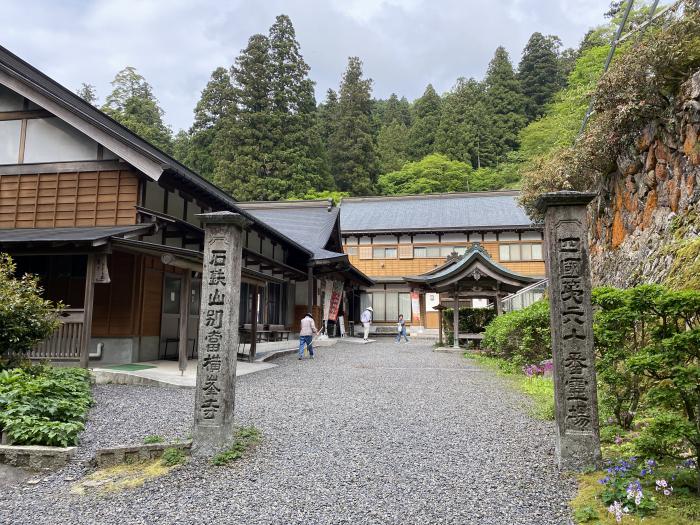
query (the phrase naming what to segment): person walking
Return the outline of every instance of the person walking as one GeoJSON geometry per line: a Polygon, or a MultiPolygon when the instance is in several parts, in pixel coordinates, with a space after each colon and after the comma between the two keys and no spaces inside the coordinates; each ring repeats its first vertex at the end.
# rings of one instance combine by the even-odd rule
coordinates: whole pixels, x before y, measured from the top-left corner
{"type": "Polygon", "coordinates": [[[369,334],[373,313],[373,308],[369,305],[362,313],[360,319],[363,325],[364,331],[364,338],[363,336],[364,341],[368,341],[369,334]]]}
{"type": "Polygon", "coordinates": [[[308,349],[311,359],[314,359],[314,354],[312,342],[313,340],[313,336],[318,333],[314,320],[311,314],[307,313],[301,321],[299,349],[298,359],[303,360],[305,345],[308,349]]]}
{"type": "Polygon", "coordinates": [[[401,342],[402,335],[405,339],[405,342],[408,343],[409,341],[407,335],[405,323],[404,316],[400,314],[398,320],[398,334],[395,342],[398,343],[397,344],[401,342]]]}

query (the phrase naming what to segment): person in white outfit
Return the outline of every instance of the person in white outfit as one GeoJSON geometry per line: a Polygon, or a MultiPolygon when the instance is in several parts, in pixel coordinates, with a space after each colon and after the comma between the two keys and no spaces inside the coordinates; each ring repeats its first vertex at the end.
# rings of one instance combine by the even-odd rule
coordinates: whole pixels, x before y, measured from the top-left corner
{"type": "Polygon", "coordinates": [[[362,313],[360,319],[363,325],[364,331],[364,338],[363,336],[364,342],[368,340],[370,328],[371,323],[373,314],[373,308],[370,306],[365,309],[362,313]]]}

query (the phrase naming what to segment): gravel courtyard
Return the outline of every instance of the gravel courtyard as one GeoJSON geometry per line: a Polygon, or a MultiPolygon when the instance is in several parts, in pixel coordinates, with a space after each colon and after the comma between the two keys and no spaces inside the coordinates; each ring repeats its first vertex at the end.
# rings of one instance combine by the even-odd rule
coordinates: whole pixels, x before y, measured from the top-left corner
{"type": "Polygon", "coordinates": [[[527,414],[527,401],[494,376],[455,354],[434,353],[428,343],[395,344],[388,340],[368,345],[342,343],[320,350],[314,361],[288,356],[276,360],[277,367],[237,379],[236,404],[237,425],[254,425],[264,434],[260,446],[247,458],[229,467],[216,467],[196,460],[136,489],[107,495],[70,495],[72,479],[89,470],[83,463],[97,446],[140,443],[148,435],[185,438],[190,433],[193,390],[109,385],[95,387],[96,402],[76,462],[36,485],[23,484],[5,489],[0,500],[0,523],[5,524],[366,524],[568,524],[567,500],[574,488],[571,480],[560,478],[554,465],[553,425],[531,419],[527,414]]]}

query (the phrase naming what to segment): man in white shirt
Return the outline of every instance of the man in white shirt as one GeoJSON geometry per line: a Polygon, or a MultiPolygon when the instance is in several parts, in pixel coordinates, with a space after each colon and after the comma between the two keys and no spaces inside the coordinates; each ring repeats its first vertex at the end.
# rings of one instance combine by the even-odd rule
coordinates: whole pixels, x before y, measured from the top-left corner
{"type": "Polygon", "coordinates": [[[309,354],[311,359],[314,359],[314,353],[312,344],[313,336],[318,332],[313,318],[311,314],[307,313],[305,317],[301,320],[299,354],[298,358],[299,360],[303,359],[305,346],[308,347],[309,354]]]}
{"type": "Polygon", "coordinates": [[[368,339],[373,313],[373,308],[369,305],[362,313],[360,319],[363,325],[364,331],[364,336],[363,338],[366,342],[368,339]]]}

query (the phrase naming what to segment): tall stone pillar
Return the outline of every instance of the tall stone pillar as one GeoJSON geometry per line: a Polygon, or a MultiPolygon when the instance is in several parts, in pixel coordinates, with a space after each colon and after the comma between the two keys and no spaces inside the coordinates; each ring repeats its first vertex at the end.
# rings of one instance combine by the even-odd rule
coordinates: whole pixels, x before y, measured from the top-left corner
{"type": "Polygon", "coordinates": [[[197,215],[203,220],[205,230],[204,253],[198,347],[198,357],[192,454],[199,456],[210,456],[232,445],[234,435],[233,422],[236,362],[239,336],[238,332],[242,257],[242,228],[249,222],[238,214],[226,211],[197,215]]]}
{"type": "Polygon", "coordinates": [[[594,193],[564,191],[543,194],[536,203],[537,208],[545,214],[545,241],[547,272],[549,280],[549,292],[554,373],[556,431],[556,451],[559,467],[563,470],[579,470],[600,464],[601,459],[592,321],[591,286],[586,209],[588,203],[595,197],[594,193]]]}

